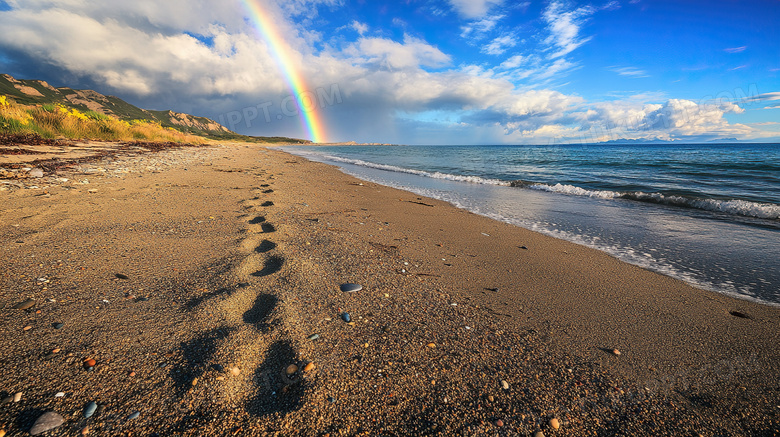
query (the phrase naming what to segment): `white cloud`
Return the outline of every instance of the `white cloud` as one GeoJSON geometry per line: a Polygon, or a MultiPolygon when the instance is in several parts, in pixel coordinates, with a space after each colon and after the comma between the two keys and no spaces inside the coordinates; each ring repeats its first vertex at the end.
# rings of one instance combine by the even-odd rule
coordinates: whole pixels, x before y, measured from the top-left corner
{"type": "Polygon", "coordinates": [[[622,76],[632,77],[637,78],[643,78],[650,77],[646,71],[639,69],[635,67],[616,67],[612,66],[614,67],[609,67],[609,70],[614,72],[622,76]]]}
{"type": "MultiPolygon", "coordinates": [[[[448,129],[435,131],[441,141],[518,142],[536,143],[548,138],[570,139],[599,128],[623,133],[626,138],[663,137],[667,138],[711,134],[736,137],[754,134],[752,127],[728,123],[723,115],[743,111],[732,103],[708,105],[677,99],[649,105],[632,98],[608,103],[587,103],[582,97],[544,88],[543,84],[578,66],[564,56],[588,40],[580,36],[580,26],[592,12],[588,7],[566,12],[559,3],[552,3],[543,14],[551,36],[546,46],[557,52],[513,54],[495,68],[471,64],[453,66],[451,56],[423,39],[405,35],[402,40],[362,37],[339,48],[314,49],[317,35],[299,27],[289,8],[297,8],[295,13],[319,6],[338,6],[334,0],[298,0],[281,7],[271,2],[263,3],[290,45],[284,51],[311,88],[338,85],[343,102],[323,112],[333,140],[406,141],[413,135],[401,127],[420,126],[425,114],[442,114],[448,129]]],[[[55,76],[84,78],[105,93],[114,92],[125,98],[136,97],[135,104],[173,102],[175,110],[194,110],[196,115],[217,115],[273,101],[277,104],[290,93],[271,49],[247,19],[247,10],[226,7],[218,0],[170,0],[166,2],[146,2],[66,0],[18,0],[11,11],[0,12],[0,54],[23,53],[35,66],[48,65],[55,76]]],[[[289,131],[268,131],[277,125],[263,124],[243,133],[300,135],[298,121],[289,119],[289,131]]],[[[469,32],[493,32],[500,15],[482,15],[469,32]]],[[[488,53],[503,53],[517,39],[499,36],[488,44],[488,53]]],[[[486,14],[494,2],[462,2],[458,4],[486,14]]],[[[780,100],[780,93],[755,94],[753,100],[780,100]]],[[[368,25],[354,21],[350,25],[360,33],[368,32],[368,25]]]]}
{"type": "Polygon", "coordinates": [[[556,58],[564,56],[568,54],[590,40],[590,37],[581,37],[579,34],[582,26],[589,16],[595,12],[595,9],[589,6],[585,6],[571,11],[567,11],[562,3],[554,1],[549,4],[543,14],[543,18],[548,24],[550,35],[545,42],[558,49],[552,53],[551,58],[556,58]]]}
{"type": "Polygon", "coordinates": [[[355,20],[353,20],[350,26],[362,36],[364,34],[369,31],[369,27],[366,23],[361,23],[355,20]]]}
{"type": "Polygon", "coordinates": [[[145,32],[113,19],[99,20],[60,9],[48,9],[39,11],[17,10],[0,15],[0,24],[6,31],[0,39],[0,44],[38,56],[47,62],[81,76],[102,82],[114,89],[139,95],[147,95],[165,90],[175,90],[196,95],[219,93],[226,94],[248,92],[260,87],[270,91],[284,89],[279,73],[272,68],[273,62],[265,45],[251,35],[227,32],[225,28],[216,25],[197,27],[200,34],[213,39],[213,46],[209,47],[195,38],[183,33],[164,34],[156,31],[145,32]]]}
{"type": "Polygon", "coordinates": [[[494,39],[486,45],[482,47],[481,52],[492,55],[498,55],[503,54],[507,50],[517,45],[517,40],[515,35],[510,34],[506,34],[498,37],[494,39]]]}
{"type": "Polygon", "coordinates": [[[506,16],[498,14],[500,15],[491,15],[469,23],[461,27],[461,36],[465,38],[482,38],[496,27],[499,21],[506,16]]]}
{"type": "Polygon", "coordinates": [[[392,20],[392,24],[395,26],[403,28],[405,28],[408,26],[407,22],[400,18],[396,17],[395,16],[392,20]]]}
{"type": "Polygon", "coordinates": [[[493,6],[503,4],[505,0],[448,0],[452,7],[463,17],[469,19],[473,19],[480,18],[486,15],[493,6]]]}
{"type": "Polygon", "coordinates": [[[760,94],[750,97],[751,102],[752,101],[761,101],[770,100],[768,101],[776,100],[780,100],[780,92],[769,92],[771,93],[766,93],[760,94]]]}
{"type": "Polygon", "coordinates": [[[724,51],[728,53],[738,53],[742,52],[747,49],[747,46],[741,46],[739,47],[729,48],[725,48],[724,51]]]}
{"type": "Polygon", "coordinates": [[[361,38],[344,52],[359,59],[361,64],[372,64],[383,69],[396,70],[400,69],[417,68],[421,66],[438,68],[449,64],[452,59],[437,48],[428,44],[422,40],[406,35],[403,43],[383,38],[361,38]]]}
{"type": "Polygon", "coordinates": [[[499,68],[504,69],[515,69],[519,67],[525,63],[527,59],[525,56],[519,55],[515,55],[502,62],[499,66],[499,68]]]}
{"type": "Polygon", "coordinates": [[[744,109],[730,102],[722,102],[718,104],[700,103],[682,99],[670,99],[661,104],[643,104],[633,100],[606,102],[588,105],[588,109],[575,115],[581,119],[582,131],[578,137],[589,140],[584,142],[615,140],[613,139],[654,139],[669,140],[691,138],[707,139],[708,138],[745,137],[755,134],[755,130],[747,125],[739,124],[730,124],[723,116],[728,113],[743,113],[744,109]]]}

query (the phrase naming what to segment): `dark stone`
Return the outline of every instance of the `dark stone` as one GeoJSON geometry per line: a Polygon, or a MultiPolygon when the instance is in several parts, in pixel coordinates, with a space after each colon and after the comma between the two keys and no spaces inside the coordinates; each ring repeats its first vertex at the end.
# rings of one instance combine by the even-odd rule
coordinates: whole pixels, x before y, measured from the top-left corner
{"type": "Polygon", "coordinates": [[[97,410],[97,406],[96,402],[92,401],[91,400],[86,406],[83,413],[84,417],[87,418],[91,417],[96,411],[97,410]]]}
{"type": "Polygon", "coordinates": [[[345,283],[340,286],[340,290],[343,292],[356,292],[362,290],[363,287],[361,285],[353,283],[345,283]]]}

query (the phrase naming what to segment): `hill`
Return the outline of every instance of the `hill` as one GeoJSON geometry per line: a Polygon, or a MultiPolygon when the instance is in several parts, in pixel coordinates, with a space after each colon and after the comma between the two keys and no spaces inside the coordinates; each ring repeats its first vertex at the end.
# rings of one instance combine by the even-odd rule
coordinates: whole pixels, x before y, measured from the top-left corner
{"type": "Polygon", "coordinates": [[[172,111],[162,111],[146,110],[135,106],[115,96],[107,96],[92,90],[79,90],[66,87],[54,87],[42,80],[21,80],[3,73],[0,77],[0,94],[12,98],[16,103],[24,105],[60,105],[84,112],[91,111],[125,121],[147,120],[159,124],[163,127],[172,128],[186,134],[221,140],[235,140],[263,142],[309,143],[305,140],[279,137],[260,137],[246,136],[233,132],[211,119],[172,111]]]}

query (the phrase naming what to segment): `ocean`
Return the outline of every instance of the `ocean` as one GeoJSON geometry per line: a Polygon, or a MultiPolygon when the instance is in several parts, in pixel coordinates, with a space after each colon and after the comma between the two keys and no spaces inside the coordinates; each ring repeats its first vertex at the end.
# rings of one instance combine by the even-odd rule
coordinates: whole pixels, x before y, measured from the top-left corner
{"type": "Polygon", "coordinates": [[[666,144],[660,145],[458,146],[336,146],[284,147],[284,151],[341,167],[342,171],[362,179],[450,202],[459,208],[609,253],[620,260],[681,280],[699,288],[780,307],[780,144],[718,144],[696,145],[666,144]]]}

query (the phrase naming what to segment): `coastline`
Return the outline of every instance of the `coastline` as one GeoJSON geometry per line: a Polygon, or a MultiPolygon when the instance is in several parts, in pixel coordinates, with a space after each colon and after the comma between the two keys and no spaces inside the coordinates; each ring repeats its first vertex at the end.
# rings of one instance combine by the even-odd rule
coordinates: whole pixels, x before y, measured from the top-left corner
{"type": "Polygon", "coordinates": [[[235,144],[123,158],[102,165],[114,177],[90,176],[89,184],[2,193],[2,324],[4,357],[0,378],[2,396],[22,391],[25,400],[2,410],[0,421],[14,435],[25,432],[42,410],[57,410],[69,420],[52,435],[91,426],[97,434],[142,431],[188,435],[259,435],[407,435],[411,434],[530,435],[538,429],[550,435],[652,434],[657,435],[769,435],[780,432],[780,354],[780,309],[708,292],[622,262],[603,253],[460,210],[446,203],[353,178],[333,167],[256,145],[235,144]],[[91,400],[107,405],[95,418],[81,419],[80,410],[91,400]],[[342,294],[337,286],[345,281],[363,284],[363,291],[342,294]],[[37,302],[30,311],[10,308],[29,297],[37,302]],[[85,371],[81,362],[91,356],[98,362],[93,372],[85,371]],[[291,363],[301,367],[289,377],[281,371],[291,363]],[[347,311],[354,326],[339,319],[347,311]],[[133,411],[142,412],[138,419],[126,420],[133,411]],[[552,430],[552,417],[563,425],[552,430]],[[112,174],[110,165],[126,169],[112,174]],[[311,361],[315,369],[301,371],[311,361]]]}

